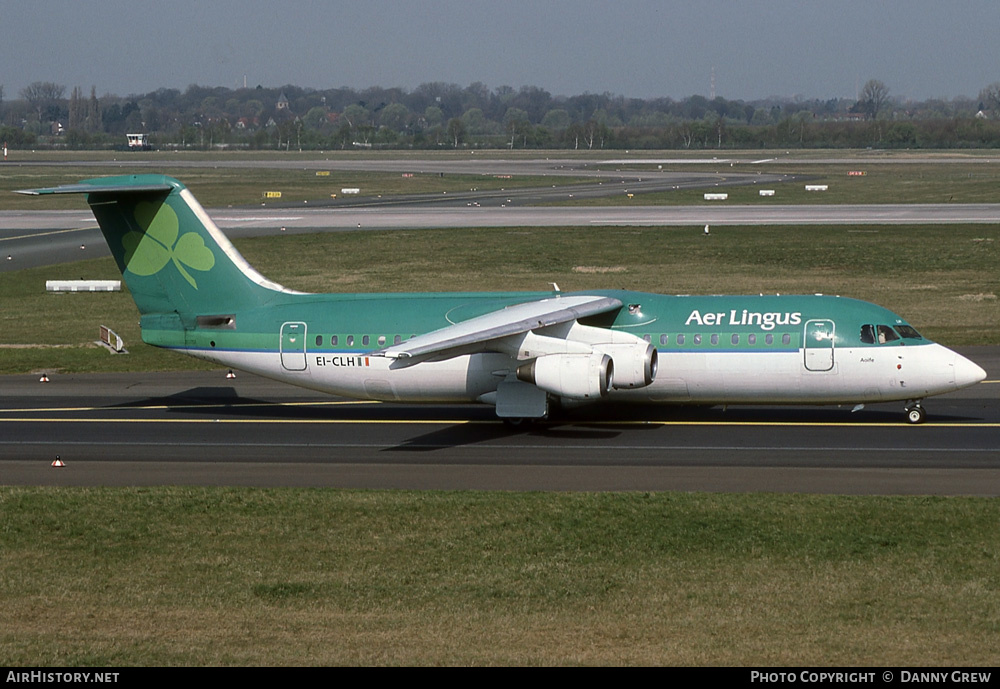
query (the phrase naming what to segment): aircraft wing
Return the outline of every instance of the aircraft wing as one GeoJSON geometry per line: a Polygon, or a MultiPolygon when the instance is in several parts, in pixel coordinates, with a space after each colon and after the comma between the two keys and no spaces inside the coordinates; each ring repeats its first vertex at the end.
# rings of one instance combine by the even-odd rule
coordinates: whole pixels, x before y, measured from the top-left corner
{"type": "Polygon", "coordinates": [[[371,355],[406,360],[412,359],[447,358],[471,351],[487,349],[484,345],[490,341],[618,309],[623,306],[622,301],[611,297],[578,295],[574,296],[561,296],[513,305],[412,338],[403,343],[372,352],[371,355]]]}

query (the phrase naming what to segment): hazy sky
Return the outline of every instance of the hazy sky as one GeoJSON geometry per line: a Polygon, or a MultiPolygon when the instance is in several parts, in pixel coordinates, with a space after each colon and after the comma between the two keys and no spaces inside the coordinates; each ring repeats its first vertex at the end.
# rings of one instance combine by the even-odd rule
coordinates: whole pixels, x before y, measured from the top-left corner
{"type": "Polygon", "coordinates": [[[894,96],[913,99],[975,97],[984,86],[1000,80],[1000,4],[994,0],[776,0],[604,1],[590,0],[359,0],[330,2],[285,0],[170,0],[152,3],[141,0],[53,0],[43,3],[0,0],[0,83],[8,100],[33,81],[52,81],[73,88],[123,95],[191,85],[238,87],[243,84],[273,86],[292,84],[314,88],[382,86],[412,89],[424,82],[544,87],[554,95],[609,92],[634,97],[709,95],[714,66],[716,96],[748,100],[775,95],[814,98],[852,97],[869,77],[884,81],[894,96]]]}

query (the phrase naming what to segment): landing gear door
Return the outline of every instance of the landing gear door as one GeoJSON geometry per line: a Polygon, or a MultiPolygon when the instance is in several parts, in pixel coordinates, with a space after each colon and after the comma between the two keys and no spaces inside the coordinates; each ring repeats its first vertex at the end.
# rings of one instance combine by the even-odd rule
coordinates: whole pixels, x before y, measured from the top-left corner
{"type": "Polygon", "coordinates": [[[302,322],[286,322],[281,326],[280,339],[280,355],[282,367],[287,370],[294,371],[301,371],[306,369],[306,324],[302,322]]]}
{"type": "Polygon", "coordinates": [[[804,358],[805,368],[810,371],[829,371],[833,369],[834,359],[835,325],[833,321],[825,319],[808,320],[805,325],[804,358]]]}

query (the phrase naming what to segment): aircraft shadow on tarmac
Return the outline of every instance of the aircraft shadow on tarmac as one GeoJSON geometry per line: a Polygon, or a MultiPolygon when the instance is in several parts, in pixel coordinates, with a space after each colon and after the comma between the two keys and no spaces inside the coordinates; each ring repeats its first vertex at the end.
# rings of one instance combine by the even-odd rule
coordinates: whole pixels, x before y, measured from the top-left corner
{"type": "Polygon", "coordinates": [[[575,426],[567,428],[555,422],[535,423],[511,427],[501,422],[496,424],[484,425],[457,424],[411,438],[404,442],[383,450],[390,452],[423,452],[472,445],[498,439],[509,438],[513,436],[532,436],[543,437],[549,440],[555,439],[581,441],[607,440],[619,437],[622,433],[622,429],[608,430],[575,426]]]}
{"type": "MultiPolygon", "coordinates": [[[[167,414],[203,417],[289,421],[397,422],[401,424],[412,423],[416,429],[439,420],[440,426],[384,448],[388,452],[424,452],[479,444],[516,436],[537,438],[541,441],[596,441],[613,439],[625,433],[663,429],[663,424],[724,425],[787,424],[791,426],[836,425],[847,424],[859,429],[887,424],[901,428],[908,428],[899,404],[874,405],[853,414],[850,407],[757,407],[687,406],[593,406],[567,410],[559,409],[547,420],[515,425],[504,423],[496,418],[491,407],[483,405],[457,405],[373,403],[337,403],[335,398],[297,398],[291,403],[241,396],[235,388],[226,386],[195,387],[167,396],[136,400],[113,406],[121,408],[164,408],[167,414]]],[[[981,420],[964,415],[951,415],[934,411],[930,422],[956,423],[981,420]]]]}
{"type": "Polygon", "coordinates": [[[121,408],[163,406],[171,407],[187,405],[201,406],[223,405],[256,402],[256,400],[241,397],[232,386],[206,386],[191,389],[166,396],[152,397],[125,402],[111,406],[121,408]]]}
{"type": "Polygon", "coordinates": [[[256,418],[262,421],[320,421],[332,419],[362,423],[373,420],[423,423],[440,419],[447,426],[409,439],[405,442],[385,449],[392,451],[423,451],[474,444],[515,435],[534,434],[571,440],[606,439],[621,435],[621,429],[602,429],[576,426],[571,418],[514,426],[506,424],[496,418],[491,407],[480,405],[446,405],[351,404],[331,407],[316,399],[314,406],[307,401],[293,405],[249,397],[241,397],[233,387],[198,387],[167,396],[136,400],[114,406],[120,408],[165,408],[167,413],[222,418],[256,418]],[[463,421],[454,424],[455,418],[463,421]]]}

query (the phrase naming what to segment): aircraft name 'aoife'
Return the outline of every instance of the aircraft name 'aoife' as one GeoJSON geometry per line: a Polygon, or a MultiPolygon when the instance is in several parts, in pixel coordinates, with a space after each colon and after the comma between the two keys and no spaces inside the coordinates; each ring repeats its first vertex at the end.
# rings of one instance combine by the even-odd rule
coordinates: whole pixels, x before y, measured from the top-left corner
{"type": "Polygon", "coordinates": [[[698,310],[693,310],[685,321],[685,325],[712,326],[748,326],[757,325],[762,330],[768,331],[773,330],[776,326],[799,325],[802,321],[801,312],[757,312],[744,309],[740,311],[732,308],[727,315],[725,312],[717,312],[703,313],[698,310]]]}

